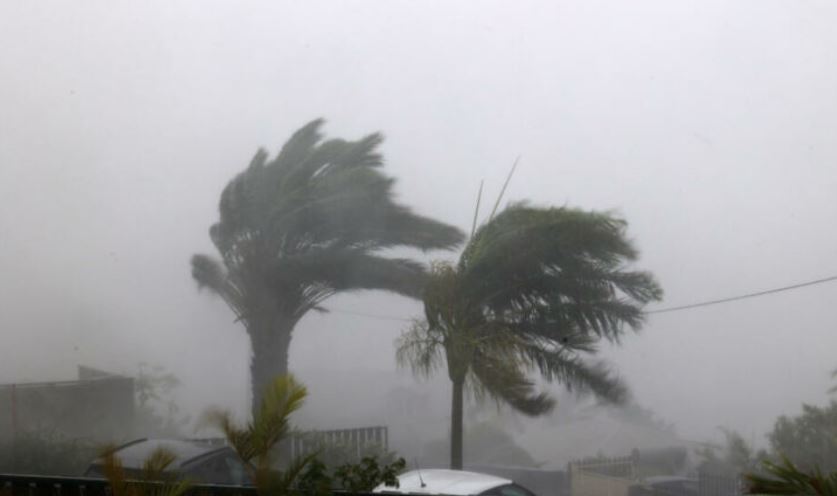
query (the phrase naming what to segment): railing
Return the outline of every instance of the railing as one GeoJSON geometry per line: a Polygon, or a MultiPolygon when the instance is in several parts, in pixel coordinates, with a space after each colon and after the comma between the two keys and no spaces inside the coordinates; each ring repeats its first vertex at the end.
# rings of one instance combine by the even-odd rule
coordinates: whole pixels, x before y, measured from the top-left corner
{"type": "MultiPolygon", "coordinates": [[[[5,496],[112,496],[108,482],[102,479],[42,476],[13,474],[0,474],[0,495],[5,496]]],[[[251,486],[197,484],[190,487],[187,494],[191,496],[257,496],[256,488],[251,486]]],[[[373,496],[373,493],[353,493],[342,491],[333,491],[333,496],[373,496]]],[[[159,483],[139,483],[143,484],[161,484],[159,483]]]]}
{"type": "Polygon", "coordinates": [[[698,475],[699,487],[699,496],[737,496],[743,494],[744,490],[744,482],[740,476],[721,475],[702,472],[698,475]]]}
{"type": "Polygon", "coordinates": [[[346,448],[359,458],[364,453],[366,449],[376,447],[386,451],[388,447],[388,430],[386,426],[375,426],[373,427],[306,432],[292,437],[290,441],[290,452],[291,458],[307,455],[316,451],[324,446],[338,446],[346,448]]]}

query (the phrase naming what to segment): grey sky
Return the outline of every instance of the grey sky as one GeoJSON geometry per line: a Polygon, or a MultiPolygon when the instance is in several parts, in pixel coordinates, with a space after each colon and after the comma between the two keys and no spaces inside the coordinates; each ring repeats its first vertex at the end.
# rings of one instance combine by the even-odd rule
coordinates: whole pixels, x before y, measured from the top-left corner
{"type": "MultiPolygon", "coordinates": [[[[382,130],[388,171],[399,179],[400,197],[420,211],[467,229],[480,179],[493,199],[516,155],[523,159],[506,198],[614,210],[625,216],[643,255],[640,264],[660,277],[670,306],[837,274],[835,220],[837,216],[837,76],[834,2],[780,0],[465,2],[167,2],[0,2],[0,357],[0,382],[70,377],[77,362],[130,372],[140,360],[166,365],[183,379],[185,402],[195,408],[215,402],[245,411],[248,342],[220,301],[196,291],[187,263],[194,252],[213,252],[207,236],[221,189],[261,145],[273,153],[295,128],[316,117],[326,117],[329,135],[351,138],[382,130]]],[[[715,436],[718,424],[760,434],[781,413],[797,411],[800,401],[825,402],[830,370],[837,366],[833,315],[837,283],[728,305],[650,317],[645,330],[607,353],[629,381],[638,400],[672,421],[687,438],[715,436]]],[[[392,342],[404,325],[336,313],[306,318],[295,333],[290,366],[311,383],[339,380],[328,369],[394,370],[392,342]]],[[[412,316],[420,306],[399,298],[374,293],[334,299],[335,307],[402,317],[412,316]]]]}

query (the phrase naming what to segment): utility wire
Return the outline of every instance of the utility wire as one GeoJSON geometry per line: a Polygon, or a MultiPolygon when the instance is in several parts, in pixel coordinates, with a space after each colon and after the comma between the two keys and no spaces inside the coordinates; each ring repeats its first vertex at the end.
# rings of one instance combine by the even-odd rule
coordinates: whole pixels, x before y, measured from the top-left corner
{"type": "MultiPolygon", "coordinates": [[[[644,313],[648,314],[656,314],[667,313],[709,306],[783,292],[835,281],[837,281],[837,275],[836,275],[786,286],[729,297],[670,307],[649,310],[644,313]]],[[[337,308],[330,308],[328,312],[340,313],[381,320],[409,322],[413,322],[414,319],[405,318],[388,315],[375,314],[337,308]]]]}
{"type": "Polygon", "coordinates": [[[665,313],[719,304],[773,294],[793,290],[805,287],[831,282],[837,280],[837,275],[776,288],[719,299],[665,308],[660,309],[650,310],[644,313],[653,314],[665,313]]]}

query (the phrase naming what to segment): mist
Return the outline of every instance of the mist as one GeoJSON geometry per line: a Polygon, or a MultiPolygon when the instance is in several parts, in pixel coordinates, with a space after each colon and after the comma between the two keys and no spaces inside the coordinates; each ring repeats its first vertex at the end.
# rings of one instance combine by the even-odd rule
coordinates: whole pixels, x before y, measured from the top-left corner
{"type": "MultiPolygon", "coordinates": [[[[640,250],[639,266],[655,275],[666,294],[650,311],[774,288],[837,274],[835,220],[837,97],[835,4],[762,0],[684,2],[680,1],[422,2],[7,2],[0,5],[0,194],[0,384],[73,379],[78,364],[131,376],[141,362],[161,365],[180,379],[175,401],[194,418],[211,405],[248,415],[250,341],[221,300],[197,288],[188,267],[194,253],[215,253],[207,231],[217,219],[220,192],[262,146],[273,156],[295,129],[322,116],[327,136],[354,139],[381,130],[386,172],[396,178],[397,199],[420,213],[470,232],[479,182],[489,205],[496,198],[516,156],[521,162],[502,201],[613,211],[628,221],[628,233],[640,250]]],[[[601,354],[630,386],[632,402],[674,427],[652,434],[595,405],[589,425],[560,421],[586,401],[544,384],[559,400],[552,417],[532,419],[472,404],[473,418],[500,424],[541,466],[560,467],[569,460],[604,452],[613,456],[668,444],[723,440],[719,427],[735,429],[760,446],[779,415],[799,413],[802,403],[825,404],[835,367],[833,313],[837,284],[822,285],[701,308],[647,315],[644,328],[601,354]]],[[[420,302],[378,291],[337,295],[298,323],[290,347],[290,370],[311,390],[307,405],[295,420],[304,428],[325,429],[389,424],[394,447],[420,457],[428,439],[446,439],[450,386],[443,372],[425,382],[395,364],[394,341],[423,310],[420,302]],[[409,425],[385,405],[397,389],[426,395],[429,412],[409,425]]],[[[421,261],[456,260],[457,251],[415,254],[421,261]]]]}

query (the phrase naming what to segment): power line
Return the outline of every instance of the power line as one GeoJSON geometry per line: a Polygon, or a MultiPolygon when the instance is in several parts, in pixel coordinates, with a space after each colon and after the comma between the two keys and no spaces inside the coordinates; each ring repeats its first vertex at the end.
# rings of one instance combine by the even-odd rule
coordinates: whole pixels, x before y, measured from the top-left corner
{"type": "Polygon", "coordinates": [[[413,322],[414,319],[405,318],[387,315],[382,315],[356,311],[338,308],[329,308],[326,313],[339,313],[363,317],[379,320],[398,321],[409,322],[413,322]]]}
{"type": "MultiPolygon", "coordinates": [[[[645,314],[655,314],[668,313],[685,310],[709,306],[746,299],[758,297],[802,288],[806,287],[830,282],[837,281],[837,275],[836,275],[776,288],[723,298],[657,309],[647,310],[645,314]]],[[[340,313],[381,320],[409,322],[413,322],[414,319],[405,318],[388,315],[382,315],[337,308],[330,308],[329,312],[340,313]]]]}
{"type": "Polygon", "coordinates": [[[647,311],[646,314],[658,314],[714,305],[724,303],[751,298],[787,291],[829,282],[837,280],[837,275],[823,278],[771,289],[740,295],[724,298],[683,305],[647,311]]]}

